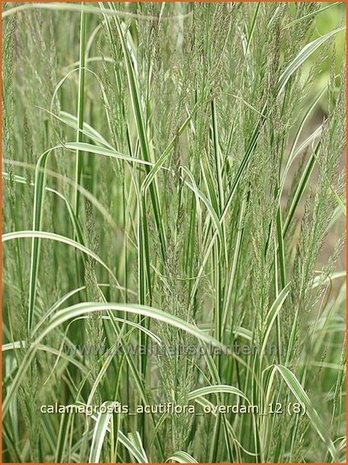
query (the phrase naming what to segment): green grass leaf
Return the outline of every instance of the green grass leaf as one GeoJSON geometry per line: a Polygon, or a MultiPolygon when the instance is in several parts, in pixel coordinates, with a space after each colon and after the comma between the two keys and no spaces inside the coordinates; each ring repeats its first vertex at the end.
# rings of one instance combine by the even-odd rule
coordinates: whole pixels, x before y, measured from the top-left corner
{"type": "Polygon", "coordinates": [[[317,412],[314,408],[307,394],[302,386],[296,377],[287,367],[280,365],[275,365],[274,369],[278,371],[282,378],[297,400],[299,402],[304,406],[306,415],[308,416],[314,429],[315,429],[320,437],[326,444],[334,462],[336,460],[337,452],[335,447],[332,441],[328,436],[328,432],[322,420],[317,412]]]}

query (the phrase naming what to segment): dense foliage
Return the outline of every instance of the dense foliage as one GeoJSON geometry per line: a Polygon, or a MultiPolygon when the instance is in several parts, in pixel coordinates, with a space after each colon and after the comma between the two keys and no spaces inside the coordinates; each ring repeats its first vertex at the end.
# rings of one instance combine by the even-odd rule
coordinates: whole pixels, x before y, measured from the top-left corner
{"type": "Polygon", "coordinates": [[[4,462],[195,462],[344,462],[345,440],[344,263],[341,259],[345,210],[343,156],[345,140],[344,69],[337,47],[343,38],[344,5],[299,2],[293,3],[185,3],[6,4],[3,15],[3,456],[4,462]],[[337,9],[336,23],[323,34],[315,20],[328,14],[337,9]],[[59,412],[57,406],[81,407],[59,412]]]}

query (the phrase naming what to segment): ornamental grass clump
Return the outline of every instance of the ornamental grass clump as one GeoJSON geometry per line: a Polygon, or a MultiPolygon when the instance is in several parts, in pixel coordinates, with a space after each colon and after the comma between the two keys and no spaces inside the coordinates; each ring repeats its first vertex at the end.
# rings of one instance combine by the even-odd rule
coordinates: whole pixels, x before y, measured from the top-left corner
{"type": "Polygon", "coordinates": [[[343,259],[345,206],[344,193],[345,106],[343,61],[344,5],[313,3],[97,3],[4,4],[3,16],[3,462],[69,463],[226,462],[234,463],[345,462],[345,349],[345,265],[343,259]]]}

